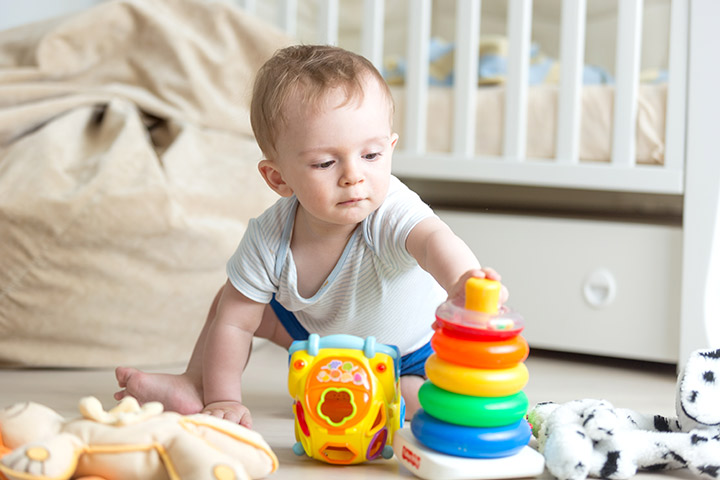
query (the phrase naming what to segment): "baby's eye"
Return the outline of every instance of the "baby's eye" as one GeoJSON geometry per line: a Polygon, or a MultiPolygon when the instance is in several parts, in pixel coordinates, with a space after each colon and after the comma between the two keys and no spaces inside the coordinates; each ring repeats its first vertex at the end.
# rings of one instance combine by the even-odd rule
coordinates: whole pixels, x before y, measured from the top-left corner
{"type": "Polygon", "coordinates": [[[324,169],[326,169],[330,167],[334,164],[334,160],[331,160],[327,161],[320,163],[314,165],[315,168],[324,169]]]}
{"type": "Polygon", "coordinates": [[[364,159],[369,160],[374,160],[381,156],[381,153],[377,152],[375,153],[370,153],[363,156],[364,159]]]}

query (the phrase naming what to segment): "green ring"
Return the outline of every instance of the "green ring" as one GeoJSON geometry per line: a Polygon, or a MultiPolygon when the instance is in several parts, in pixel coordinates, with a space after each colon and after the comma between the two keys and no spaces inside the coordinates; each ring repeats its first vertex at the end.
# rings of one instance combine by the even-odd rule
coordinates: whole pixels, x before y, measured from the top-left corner
{"type": "Polygon", "coordinates": [[[500,397],[479,397],[460,394],[448,391],[436,386],[432,382],[426,381],[421,387],[418,393],[418,398],[422,407],[429,415],[452,424],[474,427],[496,427],[508,425],[518,421],[524,417],[528,409],[528,399],[525,393],[521,391],[512,395],[500,397]]]}

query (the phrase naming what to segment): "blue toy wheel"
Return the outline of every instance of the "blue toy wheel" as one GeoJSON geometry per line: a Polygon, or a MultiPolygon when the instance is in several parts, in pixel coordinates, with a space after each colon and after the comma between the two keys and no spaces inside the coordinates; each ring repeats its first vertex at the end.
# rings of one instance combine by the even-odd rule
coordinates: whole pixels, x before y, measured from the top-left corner
{"type": "Polygon", "coordinates": [[[394,453],[393,447],[388,445],[386,445],[383,449],[381,454],[384,459],[389,459],[393,457],[394,453]]]}
{"type": "Polygon", "coordinates": [[[292,449],[294,454],[298,456],[302,456],[306,453],[303,446],[301,442],[297,442],[293,445],[292,449]]]}
{"type": "Polygon", "coordinates": [[[411,430],[414,436],[423,444],[429,448],[445,454],[463,457],[476,458],[498,458],[514,455],[527,445],[531,437],[531,430],[525,418],[506,426],[489,428],[473,427],[451,424],[435,418],[421,409],[416,412],[411,422],[411,430]]]}

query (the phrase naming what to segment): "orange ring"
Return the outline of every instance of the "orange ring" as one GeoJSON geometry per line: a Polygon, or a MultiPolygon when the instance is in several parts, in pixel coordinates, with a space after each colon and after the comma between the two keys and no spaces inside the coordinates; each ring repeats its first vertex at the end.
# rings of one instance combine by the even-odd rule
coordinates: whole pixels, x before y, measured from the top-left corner
{"type": "Polygon", "coordinates": [[[431,346],[440,358],[448,362],[475,368],[485,368],[489,369],[508,368],[522,362],[528,357],[529,349],[527,341],[520,335],[505,341],[482,341],[463,339],[446,334],[440,327],[431,338],[431,346]]]}

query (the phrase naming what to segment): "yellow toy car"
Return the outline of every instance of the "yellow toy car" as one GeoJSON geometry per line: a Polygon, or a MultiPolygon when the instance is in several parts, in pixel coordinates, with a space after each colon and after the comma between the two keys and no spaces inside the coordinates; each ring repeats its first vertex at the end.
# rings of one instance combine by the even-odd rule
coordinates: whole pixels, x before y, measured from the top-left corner
{"type": "Polygon", "coordinates": [[[298,455],[306,454],[310,457],[333,464],[354,464],[382,457],[387,459],[393,456],[392,443],[395,431],[403,426],[405,409],[399,386],[400,356],[398,347],[377,343],[374,337],[362,338],[349,335],[332,335],[321,338],[318,334],[311,334],[307,340],[294,342],[290,348],[288,390],[294,401],[296,443],[292,450],[298,455]]]}

